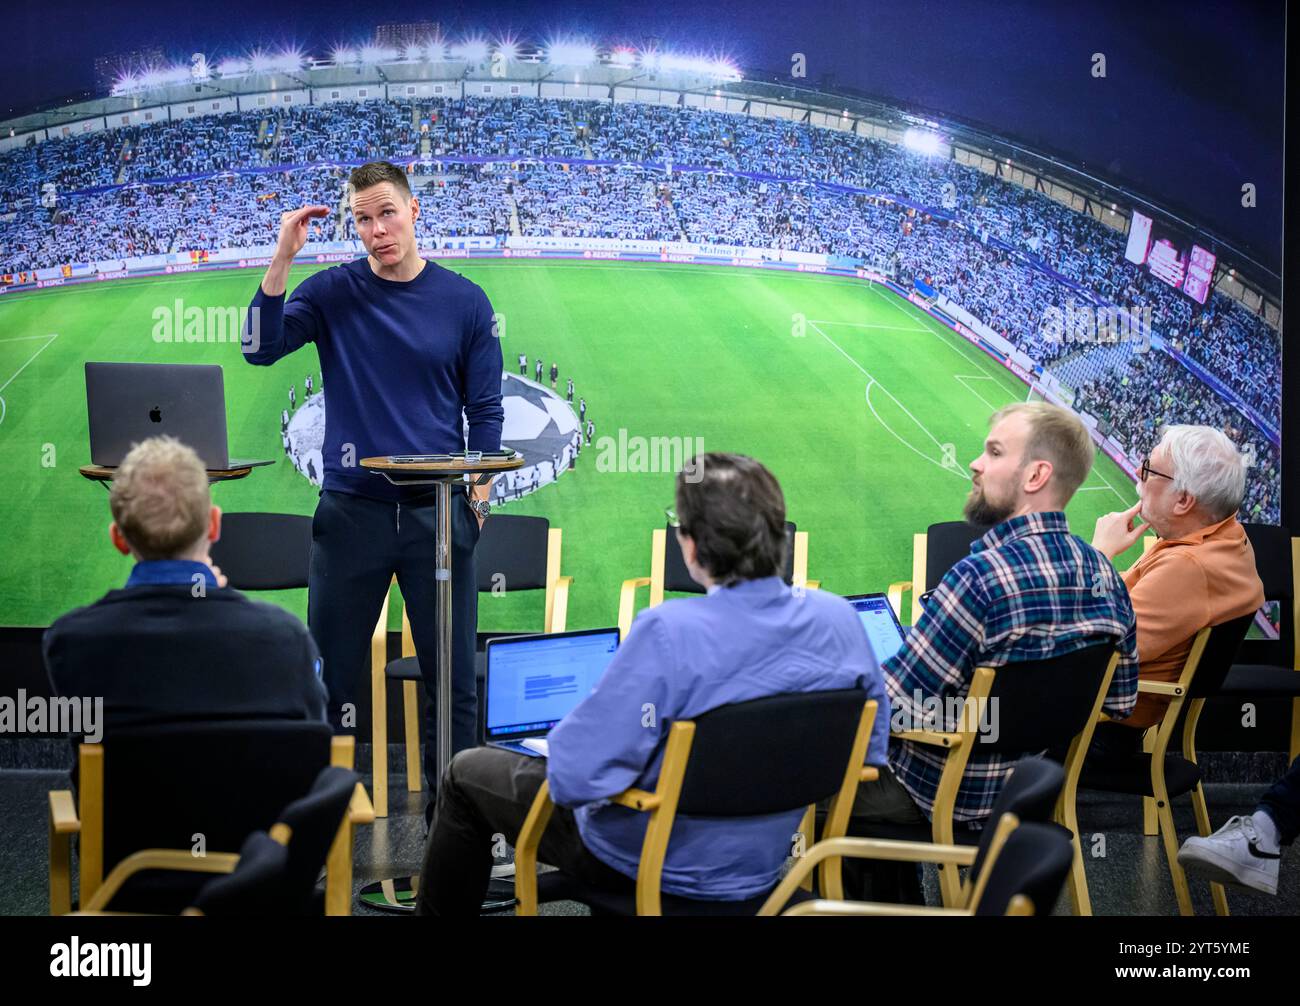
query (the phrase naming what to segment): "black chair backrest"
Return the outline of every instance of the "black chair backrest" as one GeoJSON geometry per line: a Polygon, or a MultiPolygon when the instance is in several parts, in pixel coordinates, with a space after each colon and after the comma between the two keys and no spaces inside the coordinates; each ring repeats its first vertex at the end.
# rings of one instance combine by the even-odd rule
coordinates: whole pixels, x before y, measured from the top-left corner
{"type": "Polygon", "coordinates": [[[290,911],[305,914],[310,912],[317,879],[328,858],[329,851],[346,813],[357,783],[361,780],[356,772],[337,766],[329,766],[321,771],[308,795],[294,801],[279,815],[279,820],[291,829],[288,847],[285,899],[290,911]]]}
{"type": "Polygon", "coordinates": [[[331,729],[328,724],[308,721],[250,720],[201,722],[187,721],[116,731],[104,740],[104,874],[126,856],[145,848],[193,848],[199,834],[207,852],[237,851],[251,831],[268,830],[289,803],[305,795],[330,759],[331,729]]]}
{"type": "Polygon", "coordinates": [[[925,583],[921,591],[933,590],[952,567],[970,554],[970,545],[984,534],[986,529],[980,529],[963,521],[952,521],[929,525],[926,534],[927,538],[925,572],[925,583]]]}
{"type": "Polygon", "coordinates": [[[240,859],[234,871],[229,874],[217,877],[203,885],[194,903],[206,916],[270,916],[286,914],[283,895],[289,859],[289,851],[262,831],[250,835],[240,848],[240,859]]]}
{"type": "Polygon", "coordinates": [[[475,552],[477,587],[479,592],[528,590],[546,588],[549,521],[542,517],[498,514],[490,517],[485,521],[475,552]]]}
{"type": "Polygon", "coordinates": [[[1091,645],[1046,659],[1013,663],[994,668],[996,675],[987,708],[974,711],[979,717],[979,737],[971,754],[1019,754],[1066,747],[1085,726],[1116,645],[1114,639],[1105,639],[1091,645]]]}
{"type": "Polygon", "coordinates": [[[1011,900],[1016,894],[1024,894],[1032,903],[1035,916],[1045,916],[1051,913],[1061,893],[1072,863],[1073,847],[1067,832],[1050,824],[1024,823],[1013,832],[989,872],[987,884],[975,912],[976,916],[1000,916],[1005,914],[1011,900]]]}
{"type": "Polygon", "coordinates": [[[307,587],[312,539],[312,517],[292,514],[249,512],[222,514],[221,538],[211,546],[210,556],[227,578],[229,586],[241,590],[269,590],[307,587]]]}
{"type": "Polygon", "coordinates": [[[997,824],[1005,813],[1015,814],[1022,823],[1030,822],[1044,824],[1052,820],[1057,802],[1065,781],[1065,772],[1062,766],[1047,758],[1023,758],[1016,762],[1003,784],[983,831],[970,872],[972,883],[979,879],[997,824]]]}
{"type": "Polygon", "coordinates": [[[1251,613],[1213,627],[1207,641],[1189,689],[1189,697],[1201,698],[1216,694],[1223,684],[1255,615],[1251,613]]]}
{"type": "Polygon", "coordinates": [[[1295,627],[1292,607],[1296,588],[1294,581],[1292,554],[1292,533],[1288,528],[1272,525],[1245,523],[1243,527],[1253,548],[1257,572],[1262,582],[1265,600],[1280,602],[1280,630],[1278,640],[1246,640],[1242,645],[1239,658],[1242,662],[1266,664],[1291,668],[1295,657],[1295,627]]]}
{"type": "Polygon", "coordinates": [[[849,689],[776,695],[718,707],[694,718],[696,729],[678,806],[678,814],[708,817],[740,817],[770,814],[806,806],[837,793],[843,779],[867,694],[860,689],[849,689]]]}
{"type": "MultiPolygon", "coordinates": [[[[675,528],[666,524],[666,544],[665,551],[664,584],[665,591],[704,594],[707,589],[691,577],[684,561],[675,528]]],[[[786,539],[782,577],[787,584],[791,584],[793,580],[794,564],[793,549],[794,535],[797,529],[794,523],[787,521],[785,525],[786,539]]]]}

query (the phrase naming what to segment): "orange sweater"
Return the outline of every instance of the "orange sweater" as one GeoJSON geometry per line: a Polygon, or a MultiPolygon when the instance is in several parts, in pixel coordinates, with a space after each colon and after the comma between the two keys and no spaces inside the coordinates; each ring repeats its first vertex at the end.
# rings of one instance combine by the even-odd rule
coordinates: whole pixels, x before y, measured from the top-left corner
{"type": "MultiPolygon", "coordinates": [[[[1161,539],[1122,576],[1130,594],[1137,624],[1140,679],[1171,682],[1178,679],[1196,633],[1205,626],[1220,624],[1258,609],[1264,602],[1262,584],[1256,571],[1253,550],[1242,526],[1234,516],[1178,539],[1161,539]]],[[[1119,722],[1142,729],[1160,722],[1169,701],[1166,697],[1141,694],[1131,716],[1119,722]]]]}

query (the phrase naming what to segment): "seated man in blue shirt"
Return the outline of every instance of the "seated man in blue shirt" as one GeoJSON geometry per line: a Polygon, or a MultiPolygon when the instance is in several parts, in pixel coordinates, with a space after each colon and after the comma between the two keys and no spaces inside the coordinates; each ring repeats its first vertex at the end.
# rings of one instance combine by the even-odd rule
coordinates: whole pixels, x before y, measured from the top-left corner
{"type": "MultiPolygon", "coordinates": [[[[780,577],[786,544],[784,499],[778,483],[762,464],[740,455],[705,454],[676,479],[677,535],[688,570],[709,591],[705,597],[672,600],[641,612],[597,687],[550,732],[548,761],[485,746],[456,755],[444,775],[426,849],[417,908],[418,914],[469,915],[476,914],[489,881],[494,840],[515,839],[544,779],[557,806],[542,840],[538,857],[596,887],[632,891],[647,817],[606,801],[629,787],[655,788],[668,728],[673,721],[695,717],[716,707],[777,694],[861,687],[880,704],[866,763],[883,767],[889,717],[882,679],[859,618],[846,600],[816,591],[793,591],[780,577]]],[[[677,818],[663,868],[663,891],[704,900],[743,900],[764,894],[776,884],[802,814],[797,810],[757,818],[717,820],[677,818]]]]}
{"type": "Polygon", "coordinates": [[[227,584],[208,556],[209,545],[219,537],[221,511],[212,505],[206,470],[193,450],[172,437],[153,437],[133,447],[115,473],[110,500],[113,521],[108,533],[117,550],[136,559],[125,586],[60,617],[45,633],[42,650],[54,695],[102,699],[102,723],[83,733],[91,742],[118,729],[184,720],[254,718],[324,720],[326,696],[317,648],[302,621],[278,606],[250,599],[227,584]]]}

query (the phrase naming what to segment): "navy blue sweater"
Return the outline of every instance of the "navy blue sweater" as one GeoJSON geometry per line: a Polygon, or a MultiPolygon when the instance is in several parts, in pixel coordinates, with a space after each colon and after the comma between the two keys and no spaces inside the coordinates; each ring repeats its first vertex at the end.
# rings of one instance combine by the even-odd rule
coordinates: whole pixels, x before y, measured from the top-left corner
{"type": "Polygon", "coordinates": [[[308,276],[288,296],[267,297],[259,286],[252,301],[249,324],[258,330],[244,333],[244,357],[250,363],[267,366],[313,341],[318,348],[323,384],[328,390],[324,448],[324,489],[388,500],[403,500],[430,494],[430,486],[399,488],[358,465],[362,458],[398,454],[455,452],[466,449],[464,421],[468,421],[468,450],[498,450],[504,416],[501,393],[502,357],[498,339],[493,336],[493,308],[480,286],[430,261],[413,281],[399,282],[377,277],[364,257],[308,276]]]}

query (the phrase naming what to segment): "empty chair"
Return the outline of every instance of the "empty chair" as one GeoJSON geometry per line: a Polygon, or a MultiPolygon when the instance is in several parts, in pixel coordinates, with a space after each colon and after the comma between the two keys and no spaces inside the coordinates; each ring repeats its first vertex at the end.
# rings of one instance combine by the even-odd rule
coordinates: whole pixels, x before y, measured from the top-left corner
{"type": "Polygon", "coordinates": [[[1027,916],[1049,914],[1059,896],[1070,868],[1072,853],[1070,841],[1060,829],[1050,825],[1017,822],[1013,815],[1005,815],[999,823],[982,885],[977,886],[967,907],[957,909],[902,905],[821,900],[804,901],[791,907],[784,915],[847,916],[1027,916]]]}
{"type": "Polygon", "coordinates": [[[247,591],[307,588],[312,540],[312,517],[293,514],[246,512],[222,514],[221,537],[211,545],[210,556],[226,577],[230,588],[247,591]]]}
{"type": "Polygon", "coordinates": [[[913,568],[911,580],[889,584],[888,595],[897,616],[902,619],[902,595],[908,591],[912,592],[910,624],[915,624],[921,616],[921,595],[937,586],[947,572],[970,552],[970,545],[984,534],[984,530],[962,521],[948,521],[930,525],[925,532],[913,535],[913,568]]]}
{"type": "Polygon", "coordinates": [[[817,843],[795,862],[794,867],[768,899],[758,914],[765,915],[779,914],[797,889],[820,863],[836,861],[845,856],[855,859],[886,860],[903,863],[941,863],[969,867],[954,908],[966,911],[971,909],[985,869],[1011,826],[1005,821],[1047,823],[1053,819],[1065,779],[1064,768],[1049,759],[1025,758],[1017,762],[1008,776],[989,817],[990,825],[980,831],[977,846],[967,846],[851,837],[817,843]]]}

